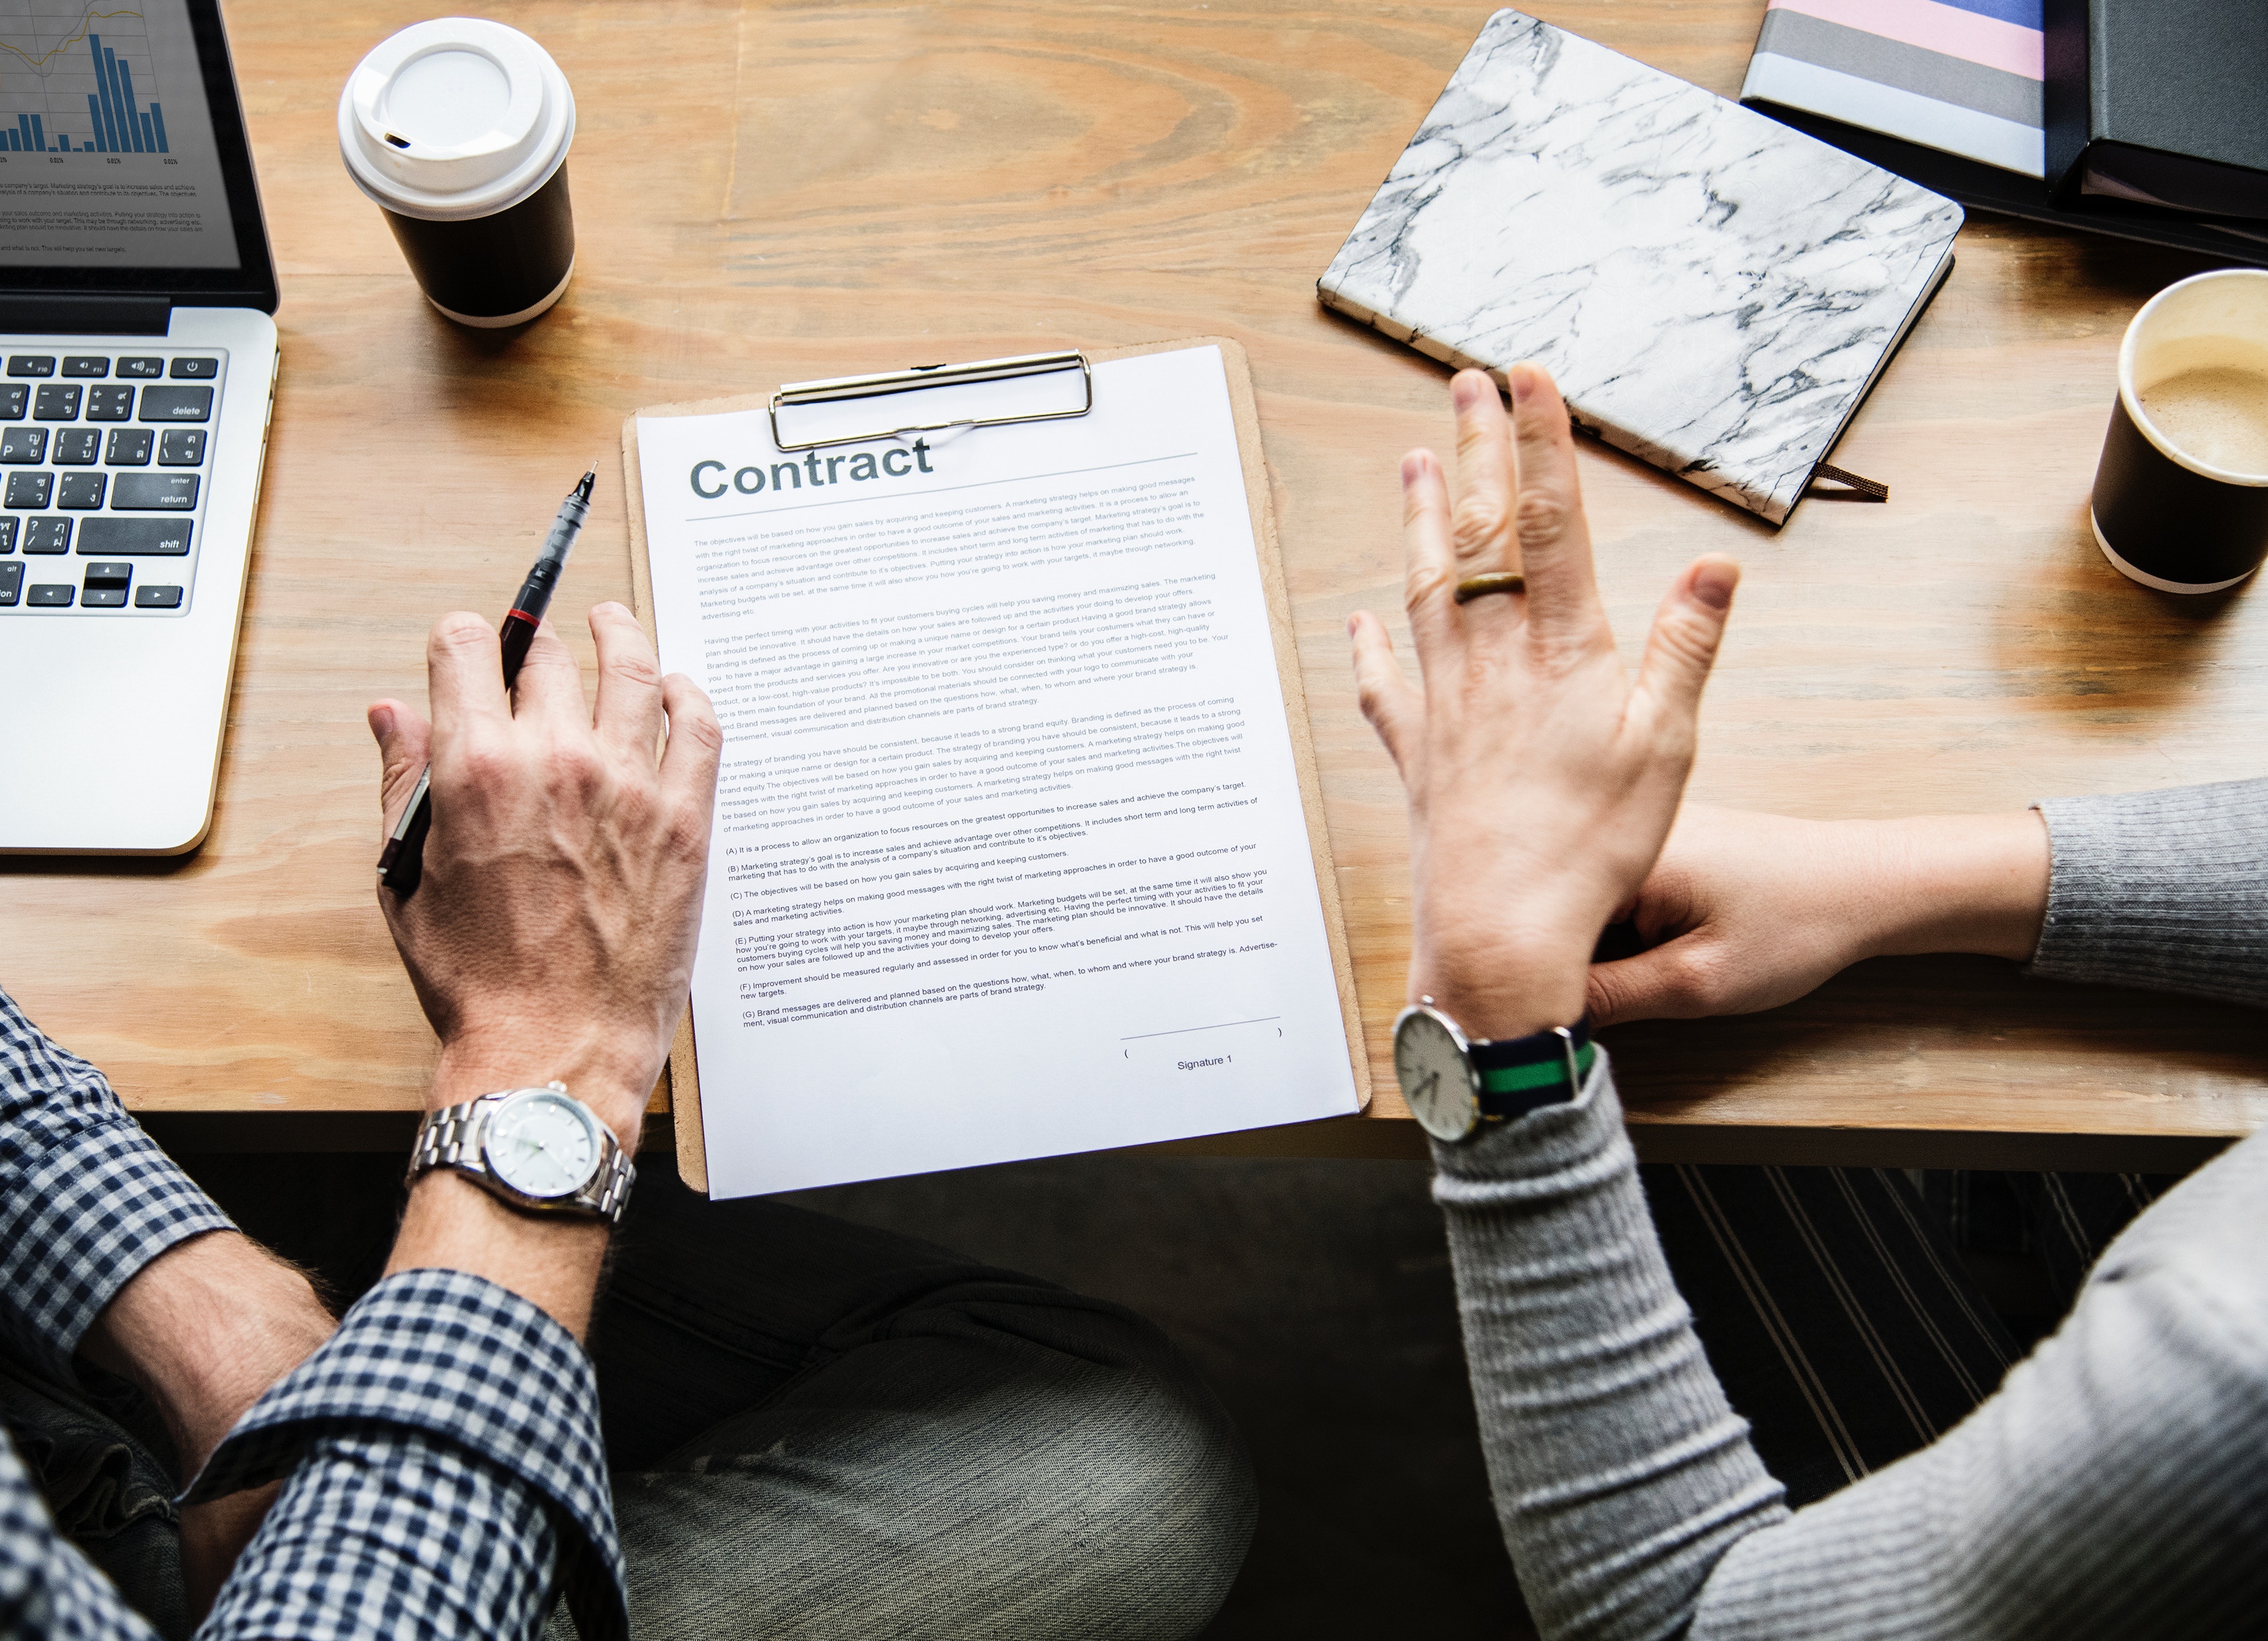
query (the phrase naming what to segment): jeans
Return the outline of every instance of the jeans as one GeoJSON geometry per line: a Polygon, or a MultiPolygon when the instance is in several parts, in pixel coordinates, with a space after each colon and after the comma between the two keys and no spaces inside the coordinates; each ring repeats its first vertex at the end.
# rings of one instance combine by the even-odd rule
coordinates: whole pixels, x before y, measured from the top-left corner
{"type": "Polygon", "coordinates": [[[658,1167],[641,1178],[592,1337],[637,1630],[658,1637],[1180,1637],[1200,1631],[1233,1581],[1256,1522],[1255,1486],[1241,1444],[1226,1413],[1162,1334],[1133,1313],[913,1240],[761,1200],[708,1203],[658,1167]]]}
{"type": "Polygon", "coordinates": [[[74,1543],[121,1588],[164,1641],[185,1641],[192,1630],[180,1568],[180,1520],[170,1499],[174,1489],[171,1442],[147,1404],[131,1387],[93,1371],[80,1386],[60,1385],[18,1360],[0,1353],[0,1424],[48,1505],[59,1533],[74,1543]]]}
{"type": "MultiPolygon", "coordinates": [[[[1256,1522],[1256,1488],[1241,1441],[1223,1409],[1161,1333],[1134,1313],[918,1242],[761,1199],[713,1203],[689,1193],[661,1160],[642,1172],[616,1242],[591,1335],[637,1632],[675,1641],[710,1637],[1183,1637],[1203,1630],[1237,1574],[1256,1522]]],[[[350,1273],[341,1299],[374,1277],[401,1202],[391,1172],[354,1159],[195,1159],[209,1189],[278,1252],[350,1273]]],[[[137,1540],[98,1556],[136,1606],[172,1635],[180,1624],[178,1557],[137,1540]]],[[[147,1469],[149,1449],[81,1398],[69,1412],[82,1446],[115,1441],[147,1469]]],[[[21,1431],[54,1417],[0,1377],[0,1409],[21,1431]]],[[[170,1509],[145,1509],[133,1528],[141,1536],[177,1534],[170,1509]]],[[[563,1606],[544,1633],[573,1634],[563,1606]]]]}

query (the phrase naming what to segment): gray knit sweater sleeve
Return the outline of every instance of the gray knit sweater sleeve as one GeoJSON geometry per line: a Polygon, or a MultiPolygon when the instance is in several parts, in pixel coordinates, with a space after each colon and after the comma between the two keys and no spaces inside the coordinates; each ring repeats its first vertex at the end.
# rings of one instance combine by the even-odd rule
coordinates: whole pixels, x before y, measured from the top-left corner
{"type": "Polygon", "coordinates": [[[2071,1641],[2251,1635],[2268,1601],[2268,1562],[2259,1535],[2268,1512],[2268,1291],[2257,1253],[2268,1241],[2268,1137],[2242,1143],[2167,1196],[2107,1250],[2069,1319],[1973,1417],[1928,1448],[1791,1514],[1714,1378],[1664,1263],[1639,1187],[1604,1054],[1580,1102],[1535,1113],[1469,1146],[1435,1148],[1477,1411],[1501,1525],[1532,1613],[1544,1637],[1947,1641],[2071,1641]]]}
{"type": "Polygon", "coordinates": [[[2049,907],[2031,972],[2046,977],[2178,991],[2260,1006],[2268,1004],[2268,780],[2254,780],[2101,797],[2050,799],[2036,804],[2049,824],[2052,859],[2049,907]]]}

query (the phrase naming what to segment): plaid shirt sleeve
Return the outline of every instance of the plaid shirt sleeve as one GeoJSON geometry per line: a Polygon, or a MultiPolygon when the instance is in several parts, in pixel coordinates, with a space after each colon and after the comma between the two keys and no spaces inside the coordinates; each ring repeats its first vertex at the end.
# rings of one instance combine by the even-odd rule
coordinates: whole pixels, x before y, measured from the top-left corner
{"type": "Polygon", "coordinates": [[[192,1504],[290,1475],[289,1484],[238,1564],[201,1636],[224,1637],[534,1637],[563,1587],[584,1641],[627,1636],[626,1597],[600,1434],[595,1373],[576,1339],[533,1303],[480,1277],[447,1269],[416,1269],[389,1276],[349,1311],[333,1338],[254,1405],[182,1498],[192,1504]]]}
{"type": "Polygon", "coordinates": [[[47,1039],[4,992],[0,992],[0,1344],[51,1374],[70,1381],[72,1356],[94,1318],[132,1276],[170,1247],[202,1233],[232,1227],[228,1217],[139,1129],[99,1070],[47,1039]]]}
{"type": "MultiPolygon", "coordinates": [[[[291,1478],[223,1590],[200,1637],[534,1637],[563,1588],[585,1641],[626,1637],[628,1611],[600,1431],[595,1376],[579,1344],[539,1306],[466,1273],[417,1269],[387,1277],[351,1309],[333,1338],[254,1405],[193,1483],[185,1503],[291,1478]]],[[[0,991],[0,1348],[66,1380],[85,1331],[129,1278],[172,1245],[232,1223],[136,1124],[99,1070],[51,1041],[0,991]]],[[[62,1540],[12,1450],[0,1439],[0,1636],[63,1641],[151,1637],[151,1631],[77,1549],[62,1540]]]]}

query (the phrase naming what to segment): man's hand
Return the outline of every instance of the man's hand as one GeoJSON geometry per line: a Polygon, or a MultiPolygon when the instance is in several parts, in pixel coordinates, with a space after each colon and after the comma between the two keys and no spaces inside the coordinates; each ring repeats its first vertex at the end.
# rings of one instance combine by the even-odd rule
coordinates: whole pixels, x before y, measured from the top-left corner
{"type": "Polygon", "coordinates": [[[548,625],[534,641],[511,699],[502,688],[498,637],[481,618],[463,613],[441,618],[428,641],[432,725],[401,702],[380,701],[368,713],[384,759],[383,813],[389,830],[430,759],[432,812],[420,890],[405,901],[381,887],[378,897],[421,1003],[444,1048],[431,1103],[443,1106],[499,1089],[561,1079],[635,1149],[644,1110],[685,1004],[700,915],[721,732],[705,695],[681,674],[661,678],[644,634],[625,607],[606,602],[590,612],[600,672],[595,711],[586,709],[579,668],[548,625]]]}
{"type": "MultiPolygon", "coordinates": [[[[587,710],[575,660],[548,626],[534,639],[509,701],[502,688],[499,640],[475,615],[444,616],[428,641],[431,726],[399,702],[379,702],[369,714],[384,760],[381,813],[389,831],[430,758],[432,814],[420,889],[405,902],[381,887],[378,895],[414,986],[444,1048],[428,1101],[435,1109],[503,1089],[562,1080],[635,1151],[644,1111],[686,1002],[699,917],[722,733],[706,697],[682,675],[659,676],[652,646],[627,608],[608,602],[590,613],[600,672],[595,711],[587,710]]],[[[440,1266],[481,1275],[530,1299],[579,1336],[585,1330],[608,1231],[592,1219],[520,1214],[452,1170],[431,1171],[415,1184],[387,1270],[440,1266]]]]}
{"type": "Polygon", "coordinates": [[[1704,557],[1682,574],[1661,605],[1636,680],[1625,677],[1597,593],[1567,415],[1556,387],[1540,367],[1519,364],[1508,372],[1516,406],[1509,424],[1494,385],[1481,372],[1461,372],[1451,386],[1458,416],[1460,492],[1453,506],[1439,460],[1422,449],[1403,458],[1408,612],[1423,675],[1422,691],[1403,679],[1382,623],[1366,611],[1349,622],[1362,708],[1397,763],[1410,799],[1414,887],[1411,996],[1429,995],[1473,1037],[1505,1039],[1573,1022],[1583,1010],[1587,959],[1608,918],[1634,898],[1668,831],[1692,755],[1697,704],[1727,619],[1739,570],[1729,559],[1704,557]],[[1523,571],[1528,590],[1454,603],[1457,581],[1486,571],[1523,571]]]}
{"type": "Polygon", "coordinates": [[[1593,967],[1588,1006],[1597,1024],[1646,1018],[1690,1018],[1765,1010],[1798,998],[1853,962],[1876,956],[1961,951],[2028,960],[2037,946],[2048,895],[2049,850],[2044,825],[2037,813],[1826,823],[1687,805],[1651,874],[1623,915],[1651,949],[1633,957],[1593,967]]]}

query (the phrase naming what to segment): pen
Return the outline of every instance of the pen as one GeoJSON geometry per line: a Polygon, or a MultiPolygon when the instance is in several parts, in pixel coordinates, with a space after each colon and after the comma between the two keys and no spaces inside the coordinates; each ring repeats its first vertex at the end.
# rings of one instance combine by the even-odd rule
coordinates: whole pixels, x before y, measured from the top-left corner
{"type": "MultiPolygon", "coordinates": [[[[511,691],[563,570],[564,565],[585,519],[596,475],[596,461],[562,503],[541,548],[499,629],[503,683],[511,691]]],[[[413,894],[422,879],[422,850],[431,820],[430,766],[422,773],[409,801],[386,844],[377,867],[379,880],[402,900],[413,894]]]]}

